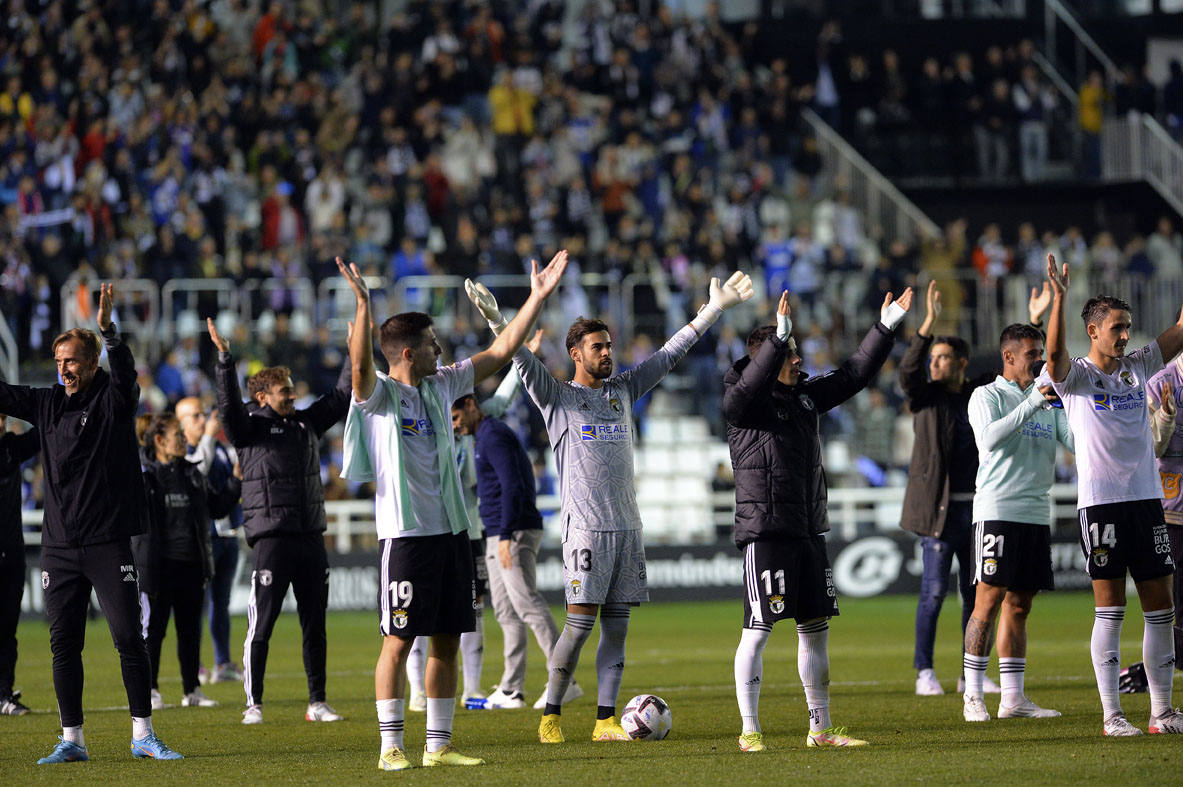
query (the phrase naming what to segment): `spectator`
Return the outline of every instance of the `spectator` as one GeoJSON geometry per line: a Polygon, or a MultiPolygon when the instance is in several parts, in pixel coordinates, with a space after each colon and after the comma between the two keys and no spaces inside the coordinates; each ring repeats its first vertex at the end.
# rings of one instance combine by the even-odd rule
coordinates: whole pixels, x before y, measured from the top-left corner
{"type": "Polygon", "coordinates": [[[1030,64],[1023,67],[1020,80],[1012,87],[1013,104],[1018,115],[1019,150],[1020,156],[1020,175],[1025,182],[1032,182],[1044,179],[1048,155],[1048,132],[1050,116],[1056,105],[1055,95],[1042,81],[1036,66],[1030,64]]]}
{"type": "Polygon", "coordinates": [[[1082,141],[1081,175],[1090,179],[1098,179],[1101,174],[1101,143],[1100,139],[1103,123],[1105,105],[1110,99],[1100,71],[1093,70],[1089,72],[1088,78],[1079,90],[1078,120],[1082,141]]]}
{"type": "Polygon", "coordinates": [[[1183,235],[1175,231],[1170,216],[1163,216],[1158,219],[1155,231],[1147,238],[1146,251],[1158,275],[1166,279],[1183,279],[1183,235]]]}

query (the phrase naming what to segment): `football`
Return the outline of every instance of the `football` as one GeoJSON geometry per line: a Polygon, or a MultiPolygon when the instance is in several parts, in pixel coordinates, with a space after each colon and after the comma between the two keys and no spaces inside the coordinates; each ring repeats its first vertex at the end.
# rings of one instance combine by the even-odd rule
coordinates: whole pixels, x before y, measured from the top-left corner
{"type": "Polygon", "coordinates": [[[646,694],[633,697],[626,705],[620,719],[621,726],[633,740],[662,740],[668,735],[672,727],[672,715],[668,704],[657,696],[646,694]]]}

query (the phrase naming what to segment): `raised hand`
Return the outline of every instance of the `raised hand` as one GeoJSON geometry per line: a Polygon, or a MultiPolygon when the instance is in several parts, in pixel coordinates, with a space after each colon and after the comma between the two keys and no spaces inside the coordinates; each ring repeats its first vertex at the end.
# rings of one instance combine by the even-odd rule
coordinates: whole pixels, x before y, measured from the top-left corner
{"type": "Polygon", "coordinates": [[[778,303],[776,318],[776,334],[779,339],[786,341],[790,338],[792,329],[791,314],[791,310],[788,290],[783,290],[778,303]]]}
{"type": "Polygon", "coordinates": [[[754,292],[750,276],[740,271],[736,271],[723,283],[716,277],[711,279],[709,305],[724,311],[740,303],[748,300],[753,296],[754,292]]]}
{"type": "Polygon", "coordinates": [[[358,302],[368,302],[370,297],[368,287],[364,279],[355,263],[346,264],[340,257],[336,257],[336,264],[340,272],[346,279],[354,293],[358,302]]]}
{"type": "Polygon", "coordinates": [[[504,319],[500,312],[496,299],[485,285],[466,278],[464,284],[465,291],[469,299],[488,322],[495,324],[503,323],[504,319]]]}
{"type": "Polygon", "coordinates": [[[1034,287],[1032,288],[1028,306],[1029,317],[1031,322],[1038,325],[1042,323],[1043,316],[1052,303],[1053,294],[1046,280],[1042,285],[1042,289],[1034,287]]]}
{"type": "Polygon", "coordinates": [[[926,308],[927,312],[926,319],[934,321],[938,318],[942,310],[941,297],[941,292],[937,289],[935,279],[930,281],[926,295],[926,308]]]}
{"type": "Polygon", "coordinates": [[[1062,296],[1066,291],[1069,285],[1069,270],[1068,263],[1063,263],[1062,268],[1057,268],[1056,260],[1053,254],[1048,254],[1047,259],[1047,275],[1052,290],[1055,296],[1062,296]]]}
{"type": "Polygon", "coordinates": [[[534,333],[532,337],[525,342],[525,346],[532,354],[537,355],[541,347],[541,344],[544,333],[543,329],[539,328],[534,333]]]}
{"type": "Polygon", "coordinates": [[[776,312],[778,316],[791,316],[791,310],[788,290],[783,290],[778,303],[777,312],[776,312]]]}
{"type": "Polygon", "coordinates": [[[100,283],[100,292],[99,307],[97,317],[97,322],[101,331],[105,332],[109,330],[111,323],[111,317],[113,310],[113,301],[114,293],[113,284],[109,283],[100,283]]]}
{"type": "Polygon", "coordinates": [[[207,327],[211,340],[219,352],[230,352],[230,348],[229,344],[224,338],[219,335],[212,318],[207,317],[207,327]]]}
{"type": "Polygon", "coordinates": [[[536,259],[531,261],[531,287],[532,293],[536,293],[543,298],[547,297],[556,288],[568,261],[568,254],[566,250],[559,250],[545,268],[539,271],[536,259]]]}
{"type": "Polygon", "coordinates": [[[895,299],[892,292],[886,293],[880,312],[880,322],[890,330],[894,330],[899,324],[909,310],[913,299],[913,291],[911,287],[907,287],[899,299],[895,299]]]}
{"type": "Polygon", "coordinates": [[[222,431],[222,425],[218,411],[215,407],[207,417],[204,429],[204,434],[211,437],[216,437],[222,431]]]}
{"type": "Polygon", "coordinates": [[[1173,388],[1170,379],[1164,379],[1160,392],[1160,409],[1173,418],[1176,413],[1176,404],[1173,395],[1173,388]]]}

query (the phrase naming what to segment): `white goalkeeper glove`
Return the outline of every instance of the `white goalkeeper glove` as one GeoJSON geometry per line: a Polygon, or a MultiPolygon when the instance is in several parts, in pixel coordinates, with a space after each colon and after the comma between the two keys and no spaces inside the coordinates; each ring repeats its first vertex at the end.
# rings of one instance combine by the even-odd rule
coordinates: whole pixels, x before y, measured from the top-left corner
{"type": "Polygon", "coordinates": [[[488,289],[482,284],[465,278],[464,286],[467,296],[486,320],[494,334],[498,334],[508,323],[499,310],[496,299],[488,289]]]}

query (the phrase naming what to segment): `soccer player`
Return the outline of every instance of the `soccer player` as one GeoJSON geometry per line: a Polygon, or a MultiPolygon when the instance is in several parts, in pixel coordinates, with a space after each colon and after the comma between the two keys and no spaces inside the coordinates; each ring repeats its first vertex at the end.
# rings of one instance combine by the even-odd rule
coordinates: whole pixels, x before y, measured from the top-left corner
{"type": "Polygon", "coordinates": [[[1149,733],[1183,733],[1183,714],[1171,707],[1174,654],[1172,639],[1173,610],[1171,580],[1174,568],[1161,499],[1162,491],[1156,468],[1145,392],[1149,379],[1183,348],[1183,317],[1145,347],[1126,355],[1132,321],[1128,304],[1111,296],[1090,297],[1081,312],[1090,344],[1087,357],[1070,359],[1065,344],[1064,301],[1069,282],[1068,265],[1057,268],[1054,257],[1048,254],[1048,277],[1055,294],[1048,329],[1048,373],[1064,406],[1072,431],[1077,438],[1078,502],[1082,545],[1095,597],[1095,618],[1091,641],[1091,654],[1102,705],[1104,735],[1131,736],[1143,733],[1124,716],[1119,701],[1120,635],[1125,612],[1127,571],[1134,581],[1144,614],[1143,656],[1151,698],[1149,733]]]}
{"type": "Polygon", "coordinates": [[[901,527],[922,537],[923,570],[916,616],[914,662],[917,675],[915,692],[919,695],[939,695],[945,693],[933,670],[936,628],[943,601],[948,591],[953,557],[958,557],[963,636],[974,602],[971,563],[972,504],[978,455],[968,417],[968,399],[974,387],[989,381],[981,377],[967,382],[968,344],[956,336],[933,336],[932,328],[941,311],[940,293],[932,280],[926,292],[926,317],[901,359],[898,370],[900,385],[908,399],[915,436],[901,518],[901,527]],[[924,361],[928,357],[928,376],[924,361]]]}
{"type": "Polygon", "coordinates": [[[135,758],[180,759],[181,755],[165,746],[152,730],[150,659],[141,633],[139,595],[129,538],[142,532],[145,497],[135,433],[139,394],[134,360],[111,319],[114,303],[114,284],[102,283],[97,317],[102,339],[92,331],[76,327],[54,338],[52,349],[61,383],[44,389],[0,383],[0,412],[28,421],[38,429],[46,485],[41,576],[53,656],[53,674],[62,732],[58,745],[39,765],[89,760],[83,732],[83,648],[88,604],[94,589],[119,655],[133,728],[131,750],[135,758]],[[107,349],[110,373],[99,367],[101,346],[107,349]]]}
{"type": "Polygon", "coordinates": [[[472,391],[475,384],[502,368],[521,345],[549,294],[554,290],[568,261],[566,251],[560,251],[542,271],[533,263],[530,295],[516,317],[487,349],[448,367],[435,366],[441,351],[428,315],[414,312],[395,315],[382,323],[378,339],[391,371],[380,376],[374,370],[369,292],[356,266],[336,261],[356,296],[356,310],[350,342],[353,400],[346,423],[343,477],[376,481],[375,513],[381,552],[381,614],[382,650],[375,669],[375,691],[381,738],[379,769],[400,770],[410,767],[403,745],[406,658],[416,635],[432,636],[426,674],[427,736],[422,765],[480,766],[485,761],[459,753],[451,742],[458,674],[457,655],[461,633],[474,630],[476,596],[467,520],[449,413],[451,402],[472,391]]]}
{"type": "Polygon", "coordinates": [[[842,404],[863,389],[880,370],[893,345],[893,332],[911,306],[912,290],[908,287],[897,302],[889,292],[885,297],[878,322],[869,330],[853,356],[837,370],[808,380],[793,338],[788,291],[781,293],[775,325],[756,328],[747,339],[747,356],[737,361],[725,374],[723,408],[736,486],[735,544],[744,552],[744,624],[733,668],[743,729],[738,741],[742,752],[758,752],[766,749],[757,713],[763,670],[762,655],[774,622],[794,617],[798,634],[798,671],[804,687],[809,715],[808,747],[861,746],[867,742],[845,735],[845,728],[832,725],[829,708],[828,621],[839,612],[823,533],[828,532],[827,495],[818,426],[820,414],[842,404]]]}
{"type": "MultiPolygon", "coordinates": [[[[1180,484],[1183,479],[1183,424],[1176,418],[1183,398],[1183,354],[1154,376],[1149,384],[1155,449],[1164,502],[1164,516],[1171,545],[1172,557],[1177,566],[1183,558],[1183,497],[1180,484]]],[[[1173,631],[1174,637],[1175,669],[1183,669],[1183,628],[1176,618],[1173,631]]],[[[1173,605],[1176,610],[1183,608],[1183,573],[1176,570],[1173,581],[1173,605]]]]}
{"type": "Polygon", "coordinates": [[[35,428],[21,434],[6,431],[7,416],[0,414],[0,715],[21,716],[30,711],[20,700],[20,692],[14,690],[15,666],[17,659],[17,630],[24,591],[26,571],[25,551],[21,521],[21,504],[22,490],[20,466],[39,452],[40,436],[35,428]]]}
{"type": "Polygon", "coordinates": [[[978,447],[978,467],[973,507],[975,604],[965,632],[963,663],[965,682],[962,711],[966,721],[977,722],[990,720],[983,698],[983,685],[996,619],[1001,688],[998,718],[1059,716],[1060,712],[1039,707],[1024,694],[1027,642],[1026,624],[1036,592],[1053,589],[1050,538],[1050,488],[1054,480],[1057,441],[1074,452],[1074,442],[1063,409],[1051,406],[1057,399],[1049,383],[1037,386],[1033,370],[1043,361],[1044,341],[1042,333],[1030,325],[1012,324],[999,337],[1003,371],[993,382],[975,389],[969,400],[969,418],[978,447]]]}
{"type": "MultiPolygon", "coordinates": [[[[569,329],[565,345],[576,368],[572,382],[558,382],[534,355],[525,349],[514,355],[514,364],[528,393],[542,412],[557,463],[561,489],[562,548],[567,619],[550,656],[546,703],[538,731],[542,743],[562,743],[561,708],[583,647],[599,614],[601,633],[596,662],[598,686],[597,721],[592,734],[593,741],[629,741],[615,714],[625,660],[625,647],[630,607],[648,600],[640,516],[636,500],[633,461],[632,409],[635,401],[655,386],[724,311],[752,297],[751,278],[737,270],[726,282],[711,280],[709,302],[698,315],[639,366],[613,377],[613,344],[606,323],[580,317],[569,329]]],[[[503,319],[483,286],[466,281],[467,292],[492,327],[503,319]]]]}
{"type": "Polygon", "coordinates": [[[303,658],[309,697],[305,719],[311,722],[335,722],[342,718],[326,701],[326,614],[330,571],[323,536],[327,526],[320,469],[319,443],[324,433],[344,416],[348,407],[350,376],[349,363],[344,364],[335,388],[303,409],[296,410],[290,370],[286,367],[266,367],[247,380],[249,405],[243,403],[229,343],[219,335],[212,319],[207,317],[208,332],[219,353],[215,369],[218,403],[228,440],[238,450],[243,471],[242,504],[246,537],[254,556],[244,653],[246,707],[241,723],[250,725],[263,723],[262,702],[269,641],[289,586],[293,588],[303,637],[303,658]]]}

